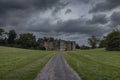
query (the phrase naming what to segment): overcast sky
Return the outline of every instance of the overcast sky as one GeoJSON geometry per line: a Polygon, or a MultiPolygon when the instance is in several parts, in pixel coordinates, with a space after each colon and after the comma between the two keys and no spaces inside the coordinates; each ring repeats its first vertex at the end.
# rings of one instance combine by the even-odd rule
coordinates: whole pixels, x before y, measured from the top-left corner
{"type": "Polygon", "coordinates": [[[92,35],[94,35],[100,38],[110,32],[114,29],[120,28],[120,0],[0,0],[0,27],[4,28],[6,30],[15,29],[18,33],[29,32],[33,33],[38,37],[42,37],[46,36],[50,37],[50,36],[67,40],[74,40],[81,45],[86,44],[87,44],[87,39],[92,35]]]}

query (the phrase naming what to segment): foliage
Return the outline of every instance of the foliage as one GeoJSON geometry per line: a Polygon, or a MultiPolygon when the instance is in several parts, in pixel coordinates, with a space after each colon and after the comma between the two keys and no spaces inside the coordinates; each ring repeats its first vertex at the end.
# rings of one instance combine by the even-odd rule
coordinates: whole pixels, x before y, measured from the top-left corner
{"type": "Polygon", "coordinates": [[[5,46],[17,47],[30,49],[45,50],[47,49],[44,47],[44,41],[52,41],[56,40],[52,37],[48,37],[40,38],[37,40],[36,41],[36,36],[35,36],[31,33],[24,33],[17,35],[16,31],[14,30],[10,30],[9,32],[5,32],[4,29],[0,28],[0,45],[5,46]]]}
{"type": "Polygon", "coordinates": [[[93,48],[97,48],[97,45],[99,41],[99,39],[98,39],[94,36],[90,36],[92,37],[88,39],[88,42],[92,49],[93,48]]]}
{"type": "Polygon", "coordinates": [[[18,40],[18,44],[22,47],[27,48],[35,48],[36,46],[36,38],[33,34],[29,33],[23,33],[25,34],[20,34],[20,36],[18,40]]]}
{"type": "Polygon", "coordinates": [[[85,50],[86,49],[90,49],[90,47],[83,45],[79,47],[81,48],[79,49],[85,50]]]}
{"type": "Polygon", "coordinates": [[[5,32],[4,29],[0,28],[0,45],[6,45],[7,44],[7,40],[5,36],[5,32]]]}
{"type": "Polygon", "coordinates": [[[52,37],[44,37],[43,40],[46,41],[54,41],[54,38],[52,37]]]}
{"type": "Polygon", "coordinates": [[[5,32],[4,31],[1,27],[0,30],[0,36],[3,36],[1,35],[5,32]]]}
{"type": "Polygon", "coordinates": [[[105,48],[106,46],[106,37],[105,37],[100,41],[99,45],[99,48],[105,48]]]}
{"type": "Polygon", "coordinates": [[[8,43],[10,44],[14,44],[15,42],[15,40],[17,36],[17,34],[15,30],[10,30],[8,34],[8,43]]]}
{"type": "Polygon", "coordinates": [[[76,49],[80,49],[80,48],[79,44],[76,44],[76,49]]]}
{"type": "Polygon", "coordinates": [[[46,49],[44,46],[44,38],[39,38],[37,41],[37,49],[43,50],[47,50],[46,49]]]}
{"type": "Polygon", "coordinates": [[[106,43],[107,41],[106,46],[107,51],[108,50],[112,50],[110,51],[116,50],[120,51],[120,31],[119,30],[115,30],[109,34],[108,35],[106,38],[106,43]]]}

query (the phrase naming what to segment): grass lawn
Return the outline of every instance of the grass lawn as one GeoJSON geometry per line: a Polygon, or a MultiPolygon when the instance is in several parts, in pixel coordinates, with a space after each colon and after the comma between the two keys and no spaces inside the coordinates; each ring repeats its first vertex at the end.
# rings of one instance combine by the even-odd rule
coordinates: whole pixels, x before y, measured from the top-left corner
{"type": "Polygon", "coordinates": [[[16,48],[4,47],[0,47],[0,80],[32,80],[36,77],[39,72],[43,67],[49,60],[52,56],[54,56],[56,52],[51,51],[47,51],[33,50],[20,49],[16,48]]]}
{"type": "Polygon", "coordinates": [[[64,56],[66,59],[69,65],[80,75],[83,80],[120,80],[120,52],[114,51],[107,51],[103,49],[95,49],[91,50],[81,50],[71,51],[65,52],[64,56]]]}

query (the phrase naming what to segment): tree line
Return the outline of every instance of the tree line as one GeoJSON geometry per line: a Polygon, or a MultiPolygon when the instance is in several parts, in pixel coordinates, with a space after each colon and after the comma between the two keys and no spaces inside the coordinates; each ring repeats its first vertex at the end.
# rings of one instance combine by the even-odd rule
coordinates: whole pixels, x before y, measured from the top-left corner
{"type": "Polygon", "coordinates": [[[77,45],[76,48],[81,49],[89,49],[102,48],[106,48],[106,50],[113,51],[120,51],[120,30],[114,30],[106,36],[102,37],[104,38],[100,40],[100,39],[95,36],[90,36],[92,37],[88,38],[88,43],[90,46],[91,47],[83,45],[81,46],[77,45]]]}
{"type": "MultiPolygon", "coordinates": [[[[34,49],[45,50],[45,46],[44,48],[43,43],[45,41],[53,41],[56,40],[52,37],[47,38],[47,37],[36,39],[36,36],[31,33],[23,33],[18,35],[15,30],[9,30],[9,32],[6,32],[4,29],[0,28],[0,45],[3,46],[8,46],[22,48],[30,49],[34,49]]],[[[115,51],[120,51],[120,30],[114,30],[106,36],[101,40],[95,36],[90,36],[92,37],[88,38],[88,45],[89,43],[90,47],[89,46],[85,46],[85,45],[80,46],[77,44],[76,43],[76,48],[79,49],[87,49],[102,48],[106,48],[106,50],[115,51]]]]}
{"type": "Polygon", "coordinates": [[[9,30],[9,32],[5,32],[5,30],[1,28],[0,29],[0,45],[3,46],[17,47],[20,48],[30,49],[45,50],[45,48],[43,44],[44,41],[49,41],[47,40],[52,41],[55,39],[52,37],[47,38],[49,37],[47,37],[36,39],[36,36],[31,33],[23,33],[18,35],[15,30],[9,30]]]}

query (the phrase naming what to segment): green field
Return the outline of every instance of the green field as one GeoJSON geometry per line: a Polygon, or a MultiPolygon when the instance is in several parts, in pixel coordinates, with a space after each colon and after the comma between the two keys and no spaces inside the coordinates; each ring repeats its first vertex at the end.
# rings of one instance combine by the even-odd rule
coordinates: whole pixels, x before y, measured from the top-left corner
{"type": "Polygon", "coordinates": [[[91,50],[83,50],[71,51],[65,52],[64,56],[66,59],[69,65],[80,75],[83,80],[120,80],[120,52],[113,51],[109,52],[111,51],[107,51],[103,49],[95,49],[91,50]]]}
{"type": "Polygon", "coordinates": [[[39,72],[43,67],[49,60],[52,56],[54,56],[56,52],[48,51],[31,50],[22,49],[14,48],[4,47],[0,47],[0,80],[33,80],[39,72]]]}
{"type": "MultiPolygon", "coordinates": [[[[103,49],[94,49],[92,50],[82,50],[70,51],[64,52],[64,56],[68,63],[80,76],[83,80],[120,80],[120,52],[114,51],[107,51],[103,49]]],[[[56,52],[54,51],[48,51],[32,50],[22,49],[6,47],[0,47],[0,80],[33,80],[39,72],[50,59],[50,58],[56,54],[56,52]]]]}

